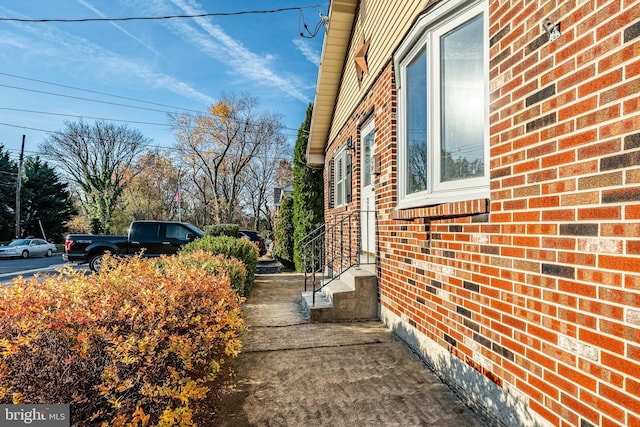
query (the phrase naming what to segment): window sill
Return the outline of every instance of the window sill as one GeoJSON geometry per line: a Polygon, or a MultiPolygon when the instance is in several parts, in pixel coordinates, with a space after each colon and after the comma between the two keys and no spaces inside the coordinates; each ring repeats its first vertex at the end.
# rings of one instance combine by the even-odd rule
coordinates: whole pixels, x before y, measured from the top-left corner
{"type": "Polygon", "coordinates": [[[398,208],[394,209],[391,216],[393,220],[412,220],[418,218],[443,219],[450,218],[471,216],[479,214],[490,213],[490,199],[479,199],[455,202],[451,202],[430,206],[402,209],[398,208]]]}

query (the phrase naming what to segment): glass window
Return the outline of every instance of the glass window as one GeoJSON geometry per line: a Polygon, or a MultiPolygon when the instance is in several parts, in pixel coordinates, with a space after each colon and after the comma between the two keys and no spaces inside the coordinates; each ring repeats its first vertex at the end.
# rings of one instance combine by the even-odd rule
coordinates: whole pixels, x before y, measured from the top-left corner
{"type": "Polygon", "coordinates": [[[187,234],[192,232],[185,227],[179,224],[166,224],[166,238],[171,238],[183,240],[187,240],[187,234]]]}
{"type": "Polygon", "coordinates": [[[407,193],[413,193],[427,190],[427,111],[426,54],[422,48],[416,58],[411,61],[407,67],[407,103],[406,130],[407,138],[407,193]]]}
{"type": "Polygon", "coordinates": [[[396,61],[399,107],[398,112],[399,136],[400,208],[423,206],[485,197],[489,197],[488,156],[488,43],[485,2],[470,4],[462,11],[446,5],[421,18],[398,51],[396,61]]]}
{"type": "Polygon", "coordinates": [[[347,150],[346,147],[340,150],[336,155],[334,159],[334,197],[336,207],[344,205],[346,202],[346,186],[351,184],[346,182],[347,178],[347,150]]]}
{"type": "Polygon", "coordinates": [[[134,236],[138,238],[150,238],[159,237],[159,224],[155,223],[136,223],[134,230],[134,236]]]}
{"type": "Polygon", "coordinates": [[[441,100],[441,126],[440,181],[460,180],[484,175],[484,79],[483,66],[484,62],[482,41],[483,27],[482,16],[477,16],[445,34],[441,38],[440,58],[441,68],[440,80],[441,100]]]}
{"type": "Polygon", "coordinates": [[[363,136],[362,170],[362,186],[365,187],[372,185],[373,181],[372,177],[374,172],[373,167],[373,156],[375,132],[373,128],[373,122],[369,121],[363,128],[364,135],[363,136]]]}

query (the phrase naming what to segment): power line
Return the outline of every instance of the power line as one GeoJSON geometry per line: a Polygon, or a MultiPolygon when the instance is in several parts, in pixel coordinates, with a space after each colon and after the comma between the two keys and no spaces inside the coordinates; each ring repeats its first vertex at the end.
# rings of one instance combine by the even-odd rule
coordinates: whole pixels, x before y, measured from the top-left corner
{"type": "Polygon", "coordinates": [[[137,102],[142,103],[164,107],[179,110],[197,112],[195,113],[200,113],[202,111],[183,108],[160,103],[149,101],[147,101],[129,97],[111,94],[104,92],[83,88],[67,85],[46,81],[22,76],[6,73],[0,72],[0,75],[2,75],[14,78],[55,86],[76,90],[91,93],[137,102]]]}
{"type": "MultiPolygon", "coordinates": [[[[9,85],[0,84],[0,87],[44,94],[48,95],[80,100],[130,108],[167,114],[174,114],[176,111],[163,110],[113,102],[62,94],[58,93],[45,91],[9,85]]],[[[103,95],[148,104],[161,106],[189,112],[193,112],[198,114],[207,115],[208,113],[197,110],[189,109],[185,109],[178,107],[132,98],[76,87],[20,76],[0,72],[0,75],[4,75],[51,85],[103,95]]],[[[282,127],[282,129],[297,131],[298,129],[282,127]]],[[[137,122],[141,124],[152,124],[154,123],[137,122]]],[[[55,113],[41,113],[44,114],[57,114],[55,113]]],[[[125,122],[127,120],[116,120],[125,122]]],[[[83,116],[74,116],[77,117],[85,117],[83,116]]]]}
{"type": "MultiPolygon", "coordinates": [[[[60,131],[55,131],[20,125],[16,125],[2,122],[0,122],[0,126],[6,126],[25,130],[29,130],[51,134],[65,135],[65,133],[60,131]]],[[[167,149],[171,151],[176,151],[177,149],[173,147],[162,146],[158,145],[149,144],[145,144],[146,147],[152,148],[163,149],[167,149]]],[[[288,137],[293,137],[297,135],[289,134],[283,134],[281,135],[288,137]]],[[[7,151],[19,151],[14,149],[14,150],[6,148],[7,151]]],[[[39,153],[34,151],[30,151],[28,152],[39,153]]],[[[289,129],[284,127],[281,129],[289,129]]]]}
{"type": "Polygon", "coordinates": [[[31,113],[67,117],[71,117],[81,119],[90,119],[104,121],[120,122],[136,124],[152,125],[155,126],[171,127],[172,125],[164,123],[159,123],[121,119],[105,118],[89,116],[81,115],[83,116],[68,114],[58,113],[38,111],[5,107],[0,107],[0,110],[31,113]]]}
{"type": "Polygon", "coordinates": [[[99,103],[130,108],[138,109],[155,112],[169,113],[173,113],[172,111],[162,110],[144,107],[106,101],[80,97],[70,95],[66,95],[57,93],[38,90],[8,85],[0,84],[0,87],[4,87],[14,89],[43,94],[68,98],[99,103]]]}
{"type": "Polygon", "coordinates": [[[187,19],[207,17],[234,16],[254,14],[267,14],[278,13],[288,11],[298,11],[302,12],[303,9],[315,8],[319,8],[321,5],[310,5],[312,6],[293,7],[265,10],[240,11],[232,12],[203,13],[199,14],[181,15],[171,15],[151,17],[134,17],[112,18],[91,18],[69,19],[34,19],[12,18],[0,18],[0,21],[7,21],[29,23],[44,23],[49,22],[68,23],[91,22],[106,22],[129,21],[154,20],[181,19],[187,18],[187,19]]]}

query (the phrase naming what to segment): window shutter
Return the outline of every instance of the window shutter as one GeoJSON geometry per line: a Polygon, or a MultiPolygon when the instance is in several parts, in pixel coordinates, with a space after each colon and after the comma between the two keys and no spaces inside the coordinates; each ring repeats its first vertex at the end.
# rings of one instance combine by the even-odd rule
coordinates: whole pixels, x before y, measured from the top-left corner
{"type": "Polygon", "coordinates": [[[329,209],[333,208],[335,204],[334,195],[334,182],[333,178],[334,172],[334,165],[335,159],[332,158],[328,163],[327,178],[327,193],[328,205],[329,209]]]}
{"type": "Polygon", "coordinates": [[[352,199],[352,164],[351,151],[349,150],[346,156],[345,179],[345,184],[344,182],[345,190],[345,203],[350,203],[352,199]]]}

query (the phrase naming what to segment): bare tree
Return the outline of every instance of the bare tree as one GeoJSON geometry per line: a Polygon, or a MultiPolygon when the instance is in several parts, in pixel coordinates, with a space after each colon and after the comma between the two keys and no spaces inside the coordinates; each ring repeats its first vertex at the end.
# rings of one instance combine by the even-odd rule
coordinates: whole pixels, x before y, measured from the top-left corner
{"type": "Polygon", "coordinates": [[[293,166],[291,161],[286,159],[281,159],[279,163],[278,163],[275,187],[279,188],[283,188],[287,186],[292,184],[293,180],[293,166]]]}
{"type": "Polygon", "coordinates": [[[98,121],[91,125],[82,121],[78,122],[67,122],[64,130],[51,135],[41,146],[42,155],[58,165],[64,173],[77,187],[79,200],[84,213],[89,217],[92,232],[110,232],[111,218],[124,189],[139,170],[135,166],[135,160],[143,151],[150,141],[139,132],[124,125],[117,126],[111,123],[98,121]]]}
{"type": "Polygon", "coordinates": [[[270,231],[273,223],[271,215],[272,197],[274,188],[278,185],[278,181],[281,165],[284,157],[290,149],[286,144],[284,136],[280,135],[260,147],[247,171],[242,198],[253,219],[253,228],[257,230],[261,228],[260,223],[261,219],[266,219],[265,224],[270,231]]]}
{"type": "Polygon", "coordinates": [[[131,220],[150,219],[165,220],[178,218],[178,205],[182,194],[178,194],[179,186],[179,176],[180,172],[175,165],[175,160],[167,150],[154,152],[149,151],[138,157],[131,174],[137,174],[131,179],[120,200],[118,212],[120,214],[115,216],[115,221],[120,221],[120,228],[129,224],[131,220]]]}
{"type": "Polygon", "coordinates": [[[240,195],[247,182],[247,177],[256,156],[264,146],[282,138],[280,131],[282,124],[275,114],[256,112],[257,100],[245,94],[239,97],[227,94],[218,102],[210,107],[208,115],[193,115],[186,112],[172,117],[176,136],[178,140],[178,149],[185,167],[193,173],[192,179],[199,198],[210,214],[208,219],[213,223],[234,222],[239,212],[240,195]]]}

